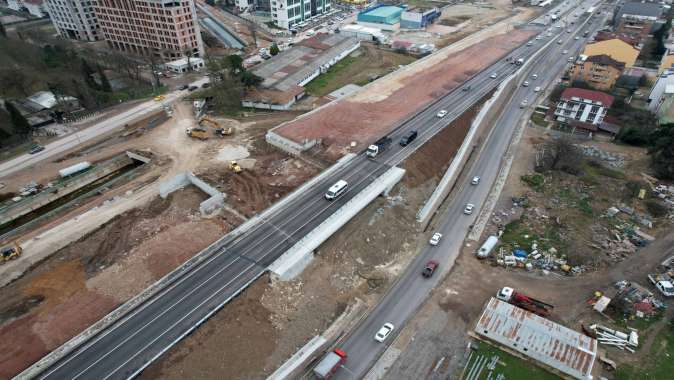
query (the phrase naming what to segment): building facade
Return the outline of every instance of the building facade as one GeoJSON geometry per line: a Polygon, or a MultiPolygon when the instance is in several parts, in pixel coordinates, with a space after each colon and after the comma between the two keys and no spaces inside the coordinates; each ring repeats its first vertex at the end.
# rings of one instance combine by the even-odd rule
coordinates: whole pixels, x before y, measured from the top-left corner
{"type": "Polygon", "coordinates": [[[332,9],[332,0],[271,0],[270,5],[270,10],[272,21],[279,27],[287,29],[291,28],[302,22],[314,17],[330,12],[332,9]]]}
{"type": "Polygon", "coordinates": [[[584,60],[577,61],[573,66],[570,73],[572,80],[580,80],[584,81],[597,90],[607,91],[611,89],[622,74],[625,68],[624,63],[615,60],[606,55],[589,56],[584,60]]]}
{"type": "Polygon", "coordinates": [[[589,44],[587,44],[582,55],[591,56],[606,55],[617,61],[624,63],[626,67],[630,67],[634,66],[640,51],[633,46],[619,38],[615,38],[589,44]]]}
{"type": "Polygon", "coordinates": [[[607,112],[615,99],[611,96],[602,92],[595,91],[577,88],[567,88],[562,94],[554,113],[557,121],[568,123],[580,122],[594,125],[598,125],[602,123],[607,112]]]}
{"type": "Polygon", "coordinates": [[[102,37],[98,27],[97,19],[93,7],[93,1],[89,0],[47,0],[47,7],[53,24],[59,35],[65,38],[86,41],[96,41],[101,39],[102,37]]]}
{"type": "Polygon", "coordinates": [[[626,34],[631,36],[643,43],[650,34],[664,23],[662,16],[664,11],[663,6],[657,3],[635,2],[628,2],[618,6],[615,13],[614,25],[616,32],[626,34]]]}
{"type": "Polygon", "coordinates": [[[195,57],[203,56],[204,51],[193,0],[96,0],[95,10],[102,36],[111,48],[130,54],[155,57],[164,60],[174,60],[189,55],[195,57]]]}
{"type": "Polygon", "coordinates": [[[441,15],[441,11],[437,8],[426,9],[418,8],[413,9],[408,9],[402,12],[401,16],[400,27],[404,29],[423,29],[428,25],[434,22],[441,15]]]}
{"type": "Polygon", "coordinates": [[[674,93],[674,69],[667,69],[660,74],[652,88],[648,98],[648,108],[652,113],[657,113],[661,106],[665,97],[670,96],[674,93]]]}

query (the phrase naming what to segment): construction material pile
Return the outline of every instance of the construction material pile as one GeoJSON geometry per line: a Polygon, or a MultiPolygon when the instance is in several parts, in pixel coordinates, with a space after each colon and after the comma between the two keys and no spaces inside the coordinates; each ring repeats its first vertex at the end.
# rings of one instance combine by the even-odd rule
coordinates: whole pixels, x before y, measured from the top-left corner
{"type": "Polygon", "coordinates": [[[594,324],[588,328],[596,334],[596,338],[599,343],[606,345],[614,346],[622,350],[626,350],[632,353],[634,353],[638,345],[638,341],[639,337],[637,331],[631,328],[628,334],[620,331],[611,329],[601,325],[594,324]]]}

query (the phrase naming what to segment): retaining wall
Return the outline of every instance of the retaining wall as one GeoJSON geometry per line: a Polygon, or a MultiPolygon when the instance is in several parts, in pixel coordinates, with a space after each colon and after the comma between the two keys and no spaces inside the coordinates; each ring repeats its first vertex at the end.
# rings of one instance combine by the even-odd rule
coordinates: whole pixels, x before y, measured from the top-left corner
{"type": "Polygon", "coordinates": [[[203,214],[209,214],[224,205],[224,194],[220,192],[190,172],[183,172],[168,180],[163,182],[159,186],[159,193],[162,198],[166,198],[171,193],[188,185],[192,184],[210,196],[210,198],[200,203],[200,212],[203,214]]]}
{"type": "Polygon", "coordinates": [[[278,134],[272,130],[269,130],[265,136],[266,142],[290,154],[295,156],[299,156],[302,152],[310,149],[314,146],[321,143],[321,139],[311,140],[304,140],[302,144],[296,142],[282,136],[278,134]]]}
{"type": "Polygon", "coordinates": [[[384,173],[315,228],[301,239],[267,268],[272,272],[272,277],[284,281],[290,280],[300,274],[313,258],[313,251],[377,197],[382,194],[386,195],[404,175],[406,170],[394,167],[384,173]]]}

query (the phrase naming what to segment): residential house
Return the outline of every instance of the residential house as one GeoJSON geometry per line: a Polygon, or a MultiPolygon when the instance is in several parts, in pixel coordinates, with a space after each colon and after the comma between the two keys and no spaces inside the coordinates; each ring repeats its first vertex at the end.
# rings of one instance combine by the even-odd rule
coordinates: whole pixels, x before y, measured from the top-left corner
{"type": "Polygon", "coordinates": [[[645,41],[647,37],[664,24],[665,20],[663,16],[664,10],[662,5],[658,3],[636,2],[627,2],[617,6],[614,15],[614,27],[617,32],[629,35],[637,39],[641,42],[645,41]]]}
{"type": "Polygon", "coordinates": [[[625,64],[615,60],[607,55],[588,56],[586,59],[577,61],[573,66],[570,74],[572,80],[581,80],[587,82],[589,85],[598,90],[608,91],[612,88],[625,69],[625,64]]]}
{"type": "Polygon", "coordinates": [[[589,44],[587,44],[582,55],[591,56],[606,55],[617,61],[624,63],[625,67],[630,67],[634,66],[640,51],[632,45],[619,38],[615,38],[589,44]]]}
{"type": "Polygon", "coordinates": [[[608,110],[614,101],[614,97],[602,92],[578,88],[566,88],[563,92],[554,112],[557,121],[569,124],[577,124],[579,123],[596,126],[601,125],[608,110]]]}

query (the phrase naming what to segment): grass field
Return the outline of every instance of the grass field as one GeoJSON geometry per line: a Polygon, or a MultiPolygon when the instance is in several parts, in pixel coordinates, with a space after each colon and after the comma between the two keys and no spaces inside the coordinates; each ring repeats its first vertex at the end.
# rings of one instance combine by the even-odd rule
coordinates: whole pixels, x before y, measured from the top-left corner
{"type": "Polygon", "coordinates": [[[503,374],[506,380],[528,380],[532,379],[541,380],[560,380],[561,378],[530,363],[496,348],[483,342],[474,342],[471,344],[479,349],[473,350],[470,358],[463,372],[462,380],[487,380],[491,371],[487,367],[494,356],[498,356],[498,361],[490,378],[495,380],[498,374],[503,374]],[[485,363],[481,367],[480,362],[485,363]],[[481,371],[478,369],[482,367],[481,371]]]}
{"type": "Polygon", "coordinates": [[[314,96],[324,96],[348,84],[366,85],[374,77],[380,77],[398,68],[399,65],[405,65],[413,62],[416,58],[394,52],[381,50],[374,46],[370,45],[363,45],[362,47],[333,66],[325,73],[320,75],[305,86],[306,92],[314,96]]]}
{"type": "Polygon", "coordinates": [[[616,380],[668,380],[674,378],[674,323],[670,322],[656,337],[652,345],[650,354],[645,356],[645,359],[637,365],[619,365],[616,375],[616,380]]]}

